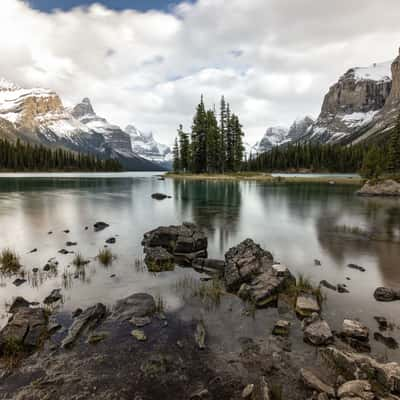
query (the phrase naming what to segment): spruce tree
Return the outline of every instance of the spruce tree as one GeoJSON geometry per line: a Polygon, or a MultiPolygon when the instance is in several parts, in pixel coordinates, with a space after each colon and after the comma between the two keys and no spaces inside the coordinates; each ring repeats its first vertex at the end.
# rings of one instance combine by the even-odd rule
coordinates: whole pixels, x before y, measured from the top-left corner
{"type": "Polygon", "coordinates": [[[227,120],[227,113],[226,104],[224,96],[222,95],[220,105],[220,116],[219,139],[219,153],[218,168],[219,172],[224,173],[226,165],[226,137],[228,121],[227,120]]]}
{"type": "Polygon", "coordinates": [[[388,160],[387,169],[389,173],[396,173],[400,172],[400,113],[398,116],[396,125],[391,134],[390,139],[388,151],[388,160]]]}
{"type": "Polygon", "coordinates": [[[183,129],[182,125],[180,125],[178,130],[179,144],[179,149],[180,169],[184,172],[185,172],[189,171],[190,167],[190,146],[189,135],[183,131],[183,129]]]}
{"type": "Polygon", "coordinates": [[[193,170],[195,173],[199,173],[206,172],[207,168],[206,166],[207,160],[207,118],[205,109],[204,105],[203,96],[201,96],[201,100],[198,106],[197,105],[196,113],[193,120],[192,131],[192,146],[191,153],[192,151],[193,170]]]}
{"type": "Polygon", "coordinates": [[[179,152],[178,140],[175,137],[175,140],[173,148],[173,168],[174,172],[179,172],[181,167],[179,152]]]}

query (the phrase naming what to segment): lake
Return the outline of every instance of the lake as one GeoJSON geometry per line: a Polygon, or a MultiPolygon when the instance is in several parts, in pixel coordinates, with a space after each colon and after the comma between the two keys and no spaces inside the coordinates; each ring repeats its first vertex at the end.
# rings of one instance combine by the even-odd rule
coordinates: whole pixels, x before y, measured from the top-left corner
{"type": "MultiPolygon", "coordinates": [[[[317,284],[323,278],[334,284],[345,283],[351,293],[342,294],[325,289],[326,301],[324,315],[334,329],[339,329],[344,317],[358,318],[376,332],[378,328],[373,316],[384,316],[397,325],[399,321],[399,303],[377,303],[372,295],[377,286],[400,287],[400,201],[395,199],[358,197],[355,193],[358,186],[315,183],[274,184],[252,181],[211,181],[161,180],[153,173],[132,173],[104,174],[0,174],[0,248],[12,248],[19,254],[26,273],[27,282],[17,288],[12,282],[16,278],[0,277],[0,325],[4,325],[7,319],[6,308],[13,298],[20,295],[31,301],[42,301],[54,288],[63,288],[63,310],[68,312],[100,301],[111,306],[114,301],[135,292],[149,292],[164,299],[167,309],[173,312],[183,307],[184,299],[177,288],[183,279],[199,280],[201,275],[191,269],[177,267],[174,271],[157,274],[149,274],[143,264],[143,252],[141,241],[144,233],[160,225],[178,224],[184,221],[191,221],[201,225],[207,233],[209,240],[209,257],[221,258],[230,247],[249,237],[274,254],[275,259],[287,265],[295,275],[302,274],[317,284]],[[109,246],[117,257],[111,266],[105,268],[96,261],[95,257],[109,237],[116,237],[116,243],[109,246]],[[58,251],[64,248],[79,253],[91,261],[82,274],[76,274],[72,262],[74,254],[61,255],[58,251]],[[43,267],[51,257],[55,257],[59,263],[57,271],[44,272],[43,267]],[[105,221],[111,226],[100,232],[94,232],[93,224],[97,221],[105,221]],[[153,200],[150,195],[155,192],[163,192],[173,197],[162,201],[153,200]],[[367,268],[365,273],[346,267],[351,262],[367,268]],[[78,242],[76,246],[66,247],[66,241],[78,242]],[[314,259],[320,260],[321,266],[315,265],[314,259]],[[39,273],[33,273],[32,268],[39,268],[39,273]]],[[[389,355],[391,359],[400,359],[399,350],[388,350],[371,339],[375,351],[389,355]]],[[[397,326],[390,335],[400,340],[397,326]]],[[[267,329],[260,323],[259,331],[267,329]]]]}

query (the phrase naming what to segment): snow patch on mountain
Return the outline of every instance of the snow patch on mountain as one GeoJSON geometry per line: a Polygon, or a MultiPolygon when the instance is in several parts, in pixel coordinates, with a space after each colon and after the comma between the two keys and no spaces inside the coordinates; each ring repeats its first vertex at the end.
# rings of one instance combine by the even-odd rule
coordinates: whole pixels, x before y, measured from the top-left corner
{"type": "Polygon", "coordinates": [[[391,67],[392,61],[387,61],[389,62],[375,63],[367,67],[358,67],[354,68],[354,76],[356,80],[362,80],[385,81],[391,81],[392,77],[391,76],[391,67]]]}

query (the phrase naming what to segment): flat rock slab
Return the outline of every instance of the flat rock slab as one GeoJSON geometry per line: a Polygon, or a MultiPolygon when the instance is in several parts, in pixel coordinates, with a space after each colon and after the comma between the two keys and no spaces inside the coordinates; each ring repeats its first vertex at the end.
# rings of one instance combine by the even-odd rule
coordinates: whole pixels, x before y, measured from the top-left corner
{"type": "Polygon", "coordinates": [[[367,341],[369,337],[369,329],[365,325],[360,322],[356,320],[344,319],[342,327],[342,335],[345,336],[355,338],[355,339],[367,341]]]}
{"type": "Polygon", "coordinates": [[[78,316],[74,320],[69,330],[67,335],[62,342],[62,347],[66,348],[72,346],[85,330],[92,329],[105,317],[106,313],[106,307],[102,303],[98,303],[95,305],[90,307],[85,310],[78,316]]]}
{"type": "Polygon", "coordinates": [[[372,388],[370,383],[366,380],[353,380],[345,383],[339,387],[337,393],[339,398],[343,399],[348,398],[359,398],[365,400],[374,400],[376,396],[372,392],[372,388]]]}
{"type": "Polygon", "coordinates": [[[137,293],[132,295],[118,301],[117,302],[113,312],[114,317],[121,320],[129,320],[135,317],[143,318],[144,317],[149,317],[153,316],[156,310],[156,304],[154,299],[151,295],[144,293],[137,293]]]}
{"type": "Polygon", "coordinates": [[[316,297],[310,294],[301,294],[297,297],[296,304],[296,312],[302,316],[309,316],[313,313],[319,313],[320,311],[320,307],[316,298],[316,297]]]}

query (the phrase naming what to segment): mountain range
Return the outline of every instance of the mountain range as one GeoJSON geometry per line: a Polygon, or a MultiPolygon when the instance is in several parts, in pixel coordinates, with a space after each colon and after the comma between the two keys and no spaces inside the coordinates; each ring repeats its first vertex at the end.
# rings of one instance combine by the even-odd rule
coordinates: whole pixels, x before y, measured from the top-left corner
{"type": "Polygon", "coordinates": [[[168,146],[162,145],[155,141],[152,134],[145,135],[131,125],[124,129],[110,123],[104,118],[96,114],[89,99],[85,98],[73,108],[69,109],[63,106],[61,99],[54,91],[42,88],[24,89],[15,84],[4,79],[0,79],[0,136],[10,140],[20,139],[27,142],[41,144],[51,147],[60,147],[75,151],[93,154],[103,158],[110,158],[117,159],[126,170],[159,170],[168,169],[171,162],[171,151],[168,146]]]}

